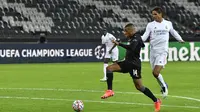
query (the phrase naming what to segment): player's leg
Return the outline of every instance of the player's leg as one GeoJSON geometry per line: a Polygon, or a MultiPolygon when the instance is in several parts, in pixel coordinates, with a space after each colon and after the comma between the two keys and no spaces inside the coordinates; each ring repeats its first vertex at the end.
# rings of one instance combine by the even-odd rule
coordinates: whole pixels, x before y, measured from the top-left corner
{"type": "Polygon", "coordinates": [[[119,58],[119,52],[117,47],[113,49],[111,55],[112,60],[115,64],[118,60],[119,58]]]}
{"type": "Polygon", "coordinates": [[[113,63],[113,64],[108,66],[107,69],[107,81],[108,89],[111,90],[112,90],[112,86],[113,76],[113,72],[117,72],[121,70],[120,65],[119,67],[118,63],[113,63]]]}
{"type": "Polygon", "coordinates": [[[118,63],[113,63],[113,64],[108,66],[107,69],[107,75],[106,73],[107,77],[107,90],[103,96],[100,97],[103,99],[105,99],[114,95],[114,93],[112,89],[113,89],[112,86],[113,88],[112,82],[113,84],[113,72],[117,72],[121,70],[120,65],[119,67],[118,63]]]}
{"type": "Polygon", "coordinates": [[[161,111],[160,110],[161,100],[155,97],[155,96],[151,91],[151,90],[146,87],[142,84],[141,75],[141,73],[139,69],[137,70],[132,71],[134,72],[130,72],[132,78],[135,86],[137,90],[138,90],[143,93],[153,101],[155,106],[155,112],[161,111]]]}
{"type": "Polygon", "coordinates": [[[105,82],[107,80],[106,73],[106,69],[110,60],[110,58],[104,58],[104,60],[103,71],[104,75],[102,79],[100,79],[100,81],[105,82]]]}
{"type": "Polygon", "coordinates": [[[102,79],[99,80],[102,81],[106,81],[107,80],[106,75],[106,69],[108,65],[109,60],[110,62],[111,54],[110,55],[108,51],[106,51],[104,59],[103,71],[104,75],[102,79]]]}
{"type": "Polygon", "coordinates": [[[165,82],[163,77],[160,72],[161,72],[161,71],[166,63],[166,54],[160,54],[162,55],[158,55],[155,57],[155,61],[153,70],[153,74],[155,78],[156,78],[158,82],[161,87],[162,95],[163,93],[163,98],[167,98],[166,97],[168,94],[168,88],[166,83],[165,82]]]}
{"type": "Polygon", "coordinates": [[[159,111],[160,110],[161,100],[155,97],[155,96],[151,91],[150,89],[144,86],[143,87],[142,80],[140,79],[133,79],[133,81],[137,90],[138,90],[151,99],[155,104],[155,111],[159,111]]]}
{"type": "Polygon", "coordinates": [[[157,65],[156,64],[153,70],[153,74],[156,79],[157,79],[157,81],[161,87],[161,91],[164,99],[165,98],[166,98],[168,94],[168,87],[164,80],[163,76],[160,74],[162,73],[160,73],[163,68],[163,66],[157,65]]]}

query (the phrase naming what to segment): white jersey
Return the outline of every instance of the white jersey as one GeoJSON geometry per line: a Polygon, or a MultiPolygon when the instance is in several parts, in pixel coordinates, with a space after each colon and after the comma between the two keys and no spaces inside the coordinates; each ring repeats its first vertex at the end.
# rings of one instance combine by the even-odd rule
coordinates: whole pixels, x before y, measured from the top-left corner
{"type": "Polygon", "coordinates": [[[106,48],[107,52],[108,51],[114,46],[114,42],[113,44],[112,40],[116,40],[116,39],[112,34],[108,33],[106,33],[105,37],[103,34],[101,38],[102,40],[102,44],[105,44],[106,48]]]}
{"type": "Polygon", "coordinates": [[[149,36],[150,36],[150,45],[151,51],[158,53],[167,52],[168,52],[169,33],[169,32],[177,39],[175,40],[181,41],[182,39],[181,37],[174,29],[171,22],[164,19],[163,20],[161,23],[155,21],[148,23],[147,28],[146,26],[146,30],[142,37],[142,40],[145,41],[146,41],[149,36]]]}

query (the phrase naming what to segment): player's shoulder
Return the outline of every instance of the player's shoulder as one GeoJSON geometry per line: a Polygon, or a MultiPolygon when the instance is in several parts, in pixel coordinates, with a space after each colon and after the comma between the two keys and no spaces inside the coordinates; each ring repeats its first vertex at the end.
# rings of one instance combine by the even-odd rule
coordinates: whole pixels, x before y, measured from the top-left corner
{"type": "Polygon", "coordinates": [[[114,35],[110,33],[107,33],[108,36],[113,36],[114,38],[114,35]]]}
{"type": "Polygon", "coordinates": [[[102,40],[104,37],[104,35],[102,35],[101,38],[102,40]]]}
{"type": "Polygon", "coordinates": [[[140,34],[139,33],[135,33],[137,34],[134,34],[134,38],[132,40],[133,43],[138,42],[136,43],[140,43],[137,45],[141,45],[139,46],[144,47],[145,46],[143,42],[140,34]]]}
{"type": "Polygon", "coordinates": [[[156,21],[151,21],[153,22],[149,22],[147,25],[148,28],[149,26],[149,28],[154,26],[155,22],[156,21]]]}
{"type": "Polygon", "coordinates": [[[134,41],[140,41],[141,39],[141,35],[138,33],[134,34],[133,42],[134,41]]]}
{"type": "Polygon", "coordinates": [[[106,34],[108,35],[108,38],[112,39],[110,40],[116,39],[114,35],[110,33],[106,34]]]}
{"type": "Polygon", "coordinates": [[[141,38],[141,34],[137,32],[137,33],[134,34],[134,37],[137,38],[141,38]]]}
{"type": "Polygon", "coordinates": [[[168,20],[164,19],[163,21],[168,24],[172,24],[172,22],[168,20]]]}
{"type": "Polygon", "coordinates": [[[152,21],[148,23],[149,25],[154,24],[155,21],[152,21]]]}
{"type": "Polygon", "coordinates": [[[156,22],[154,21],[150,22],[146,25],[152,25],[156,22]]]}

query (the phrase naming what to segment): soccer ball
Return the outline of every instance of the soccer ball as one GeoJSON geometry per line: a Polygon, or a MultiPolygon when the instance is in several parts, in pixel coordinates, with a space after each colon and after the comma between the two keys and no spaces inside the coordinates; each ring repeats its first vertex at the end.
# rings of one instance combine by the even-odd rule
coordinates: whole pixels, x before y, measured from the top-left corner
{"type": "Polygon", "coordinates": [[[76,112],[80,112],[84,109],[84,105],[82,101],[80,100],[75,100],[73,103],[72,107],[76,112]]]}

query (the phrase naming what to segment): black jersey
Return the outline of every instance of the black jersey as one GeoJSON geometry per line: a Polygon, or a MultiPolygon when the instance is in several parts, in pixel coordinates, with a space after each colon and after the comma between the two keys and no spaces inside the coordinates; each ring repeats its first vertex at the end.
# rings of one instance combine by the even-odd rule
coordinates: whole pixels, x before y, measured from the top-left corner
{"type": "Polygon", "coordinates": [[[140,67],[141,65],[140,54],[141,48],[145,46],[142,40],[140,35],[138,34],[133,35],[130,39],[129,39],[127,44],[118,43],[120,44],[118,45],[126,49],[126,52],[125,61],[127,61],[131,62],[140,67]]]}

